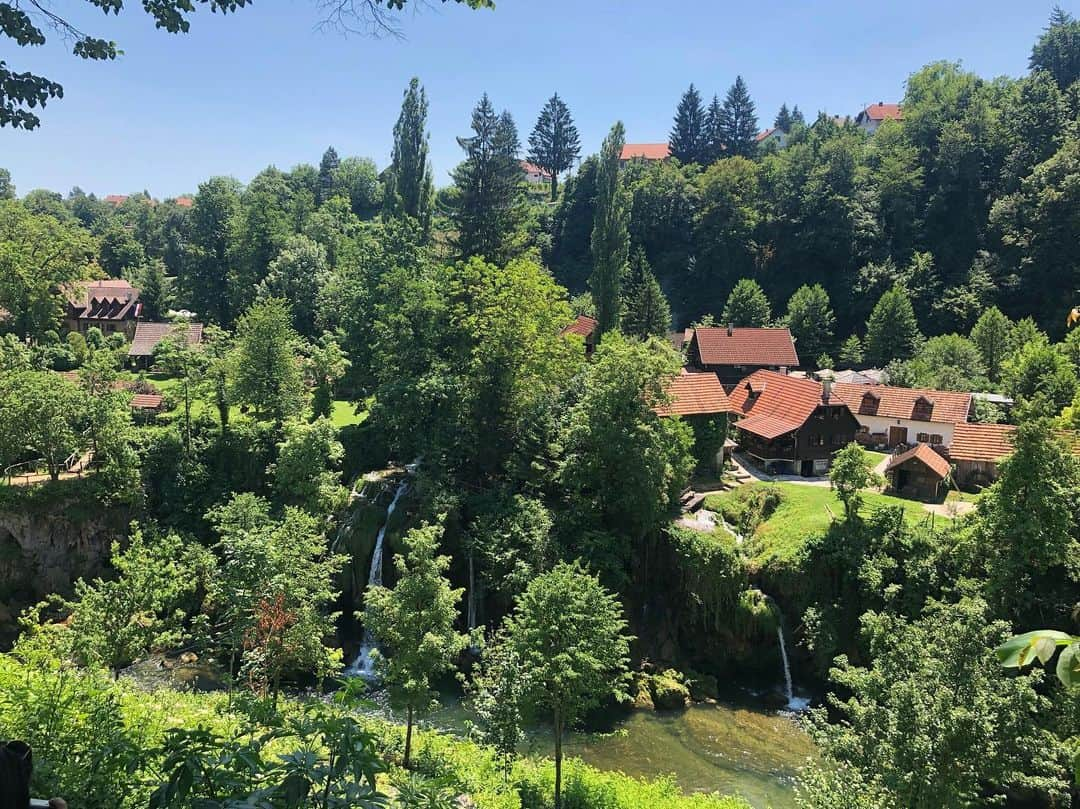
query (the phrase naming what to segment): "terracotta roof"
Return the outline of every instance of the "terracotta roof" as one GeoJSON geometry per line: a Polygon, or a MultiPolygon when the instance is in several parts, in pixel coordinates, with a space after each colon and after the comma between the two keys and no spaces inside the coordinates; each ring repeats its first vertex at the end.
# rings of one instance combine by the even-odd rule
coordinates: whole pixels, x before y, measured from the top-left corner
{"type": "Polygon", "coordinates": [[[174,202],[177,206],[188,208],[192,207],[194,202],[192,197],[188,196],[180,196],[175,199],[174,202]]]}
{"type": "Polygon", "coordinates": [[[624,144],[619,160],[627,161],[636,158],[642,158],[646,160],[662,160],[667,159],[670,155],[670,149],[668,143],[645,143],[641,144],[624,144]]]}
{"type": "Polygon", "coordinates": [[[550,179],[551,173],[537,165],[527,161],[521,160],[523,161],[519,161],[522,169],[525,173],[532,174],[537,174],[542,177],[550,179]]]}
{"type": "Polygon", "coordinates": [[[587,339],[594,333],[598,324],[598,320],[586,315],[578,315],[574,322],[565,327],[560,334],[575,334],[583,337],[587,339]]]}
{"type": "Polygon", "coordinates": [[[902,453],[892,456],[888,462],[886,469],[891,470],[903,464],[912,459],[917,459],[938,476],[943,479],[949,475],[951,467],[948,461],[928,445],[920,443],[902,453]]]}
{"type": "Polygon", "coordinates": [[[163,399],[162,395],[154,394],[136,394],[132,397],[130,405],[132,409],[149,410],[156,410],[161,408],[163,399]]]}
{"type": "MultiPolygon", "coordinates": [[[[771,439],[801,427],[822,402],[823,385],[810,379],[798,378],[767,370],[760,370],[745,378],[734,388],[729,396],[733,411],[747,416],[735,423],[737,428],[771,439]]],[[[833,400],[833,404],[843,404],[842,400],[833,400]]]]}
{"type": "Polygon", "coordinates": [[[116,195],[114,194],[105,196],[104,201],[107,203],[114,205],[119,205],[126,201],[128,197],[127,195],[116,195]]]}
{"type": "Polygon", "coordinates": [[[755,137],[755,141],[760,143],[778,130],[775,128],[768,128],[758,133],[755,137]]]}
{"type": "Polygon", "coordinates": [[[731,412],[732,406],[716,374],[709,372],[689,372],[684,369],[681,374],[673,378],[665,391],[670,399],[668,404],[655,407],[654,412],[661,416],[717,414],[731,412]]]}
{"type": "Polygon", "coordinates": [[[845,401],[855,414],[882,416],[888,418],[912,419],[916,404],[920,398],[929,406],[929,418],[917,420],[932,422],[957,424],[967,422],[971,401],[971,394],[967,393],[926,389],[903,388],[883,385],[867,385],[836,382],[833,386],[834,393],[845,401]],[[873,397],[877,400],[876,408],[871,409],[873,397]],[[868,397],[864,407],[864,397],[868,397]]]}
{"type": "Polygon", "coordinates": [[[141,322],[136,325],[136,331],[128,352],[128,356],[151,356],[155,346],[170,334],[186,329],[186,338],[189,345],[197,345],[201,342],[203,327],[202,323],[169,323],[141,322]]]}
{"type": "Polygon", "coordinates": [[[955,461],[981,461],[994,462],[1010,454],[1013,450],[1013,437],[1017,429],[1014,425],[970,423],[957,424],[949,451],[950,458],[955,461]]]}
{"type": "Polygon", "coordinates": [[[140,292],[124,279],[103,279],[91,281],[79,281],[67,288],[66,294],[70,305],[69,316],[76,319],[91,320],[123,320],[140,317],[143,305],[138,300],[140,292]]]}
{"type": "Polygon", "coordinates": [[[868,119],[873,121],[892,120],[902,120],[903,116],[901,104],[880,102],[866,107],[862,114],[868,119]]]}
{"type": "Polygon", "coordinates": [[[708,327],[695,329],[693,340],[697,342],[701,362],[706,365],[785,366],[794,367],[799,365],[799,360],[790,331],[786,328],[754,328],[738,327],[731,329],[730,336],[727,327],[708,327]]]}

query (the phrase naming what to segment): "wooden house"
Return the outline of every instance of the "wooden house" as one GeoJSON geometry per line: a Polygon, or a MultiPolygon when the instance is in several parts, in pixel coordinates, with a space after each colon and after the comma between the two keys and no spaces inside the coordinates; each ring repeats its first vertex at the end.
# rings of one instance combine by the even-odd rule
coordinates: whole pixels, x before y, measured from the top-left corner
{"type": "Polygon", "coordinates": [[[574,322],[563,328],[561,332],[564,335],[571,334],[579,336],[584,340],[586,357],[591,356],[595,350],[596,344],[598,321],[591,317],[583,314],[577,316],[574,322]]]}
{"type": "Polygon", "coordinates": [[[785,371],[799,366],[799,360],[791,333],[787,328],[749,328],[728,326],[724,327],[705,327],[694,329],[687,352],[687,364],[699,370],[714,372],[729,393],[737,383],[759,370],[785,371]]]}
{"type": "Polygon", "coordinates": [[[689,423],[694,433],[695,444],[694,452],[699,469],[722,469],[725,458],[724,450],[727,436],[728,416],[732,409],[731,403],[715,374],[707,372],[693,372],[683,369],[681,373],[669,382],[665,391],[667,399],[665,403],[654,406],[653,410],[661,417],[680,417],[689,423]]]}
{"type": "Polygon", "coordinates": [[[938,452],[926,444],[919,444],[891,457],[886,468],[886,477],[889,491],[899,496],[928,501],[935,501],[941,499],[945,493],[944,487],[951,471],[950,463],[938,452]]]}
{"type": "Polygon", "coordinates": [[[998,463],[1013,451],[1013,438],[1018,428],[1012,425],[966,423],[957,425],[949,452],[949,458],[955,467],[954,478],[957,485],[965,489],[978,489],[988,486],[998,478],[998,463]]]}
{"type": "Polygon", "coordinates": [[[142,315],[142,304],[139,299],[140,291],[123,279],[106,279],[102,280],[77,282],[67,290],[68,307],[65,317],[65,325],[68,330],[85,335],[90,327],[98,327],[105,335],[120,331],[130,340],[134,334],[136,325],[142,315]]]}

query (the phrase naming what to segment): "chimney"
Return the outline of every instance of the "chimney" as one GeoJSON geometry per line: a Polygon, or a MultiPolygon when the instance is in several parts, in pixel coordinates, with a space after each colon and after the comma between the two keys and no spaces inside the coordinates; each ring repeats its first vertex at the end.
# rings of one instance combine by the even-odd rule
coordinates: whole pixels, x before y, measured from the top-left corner
{"type": "Polygon", "coordinates": [[[730,337],[733,335],[733,325],[734,324],[730,323],[727,326],[727,336],[730,337]]]}
{"type": "Polygon", "coordinates": [[[823,389],[822,398],[825,403],[829,402],[831,395],[831,390],[833,381],[831,377],[827,377],[821,381],[823,389]]]}

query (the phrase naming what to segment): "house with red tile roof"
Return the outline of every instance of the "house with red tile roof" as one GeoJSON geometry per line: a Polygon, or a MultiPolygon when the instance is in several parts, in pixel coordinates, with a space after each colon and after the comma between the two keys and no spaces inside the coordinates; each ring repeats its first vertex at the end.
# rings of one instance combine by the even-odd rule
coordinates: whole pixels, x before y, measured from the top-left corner
{"type": "Polygon", "coordinates": [[[574,335],[579,336],[583,339],[585,344],[586,356],[591,356],[596,346],[596,332],[598,325],[598,320],[586,315],[582,314],[577,316],[575,320],[561,330],[561,335],[574,335]]]}
{"type": "Polygon", "coordinates": [[[743,379],[729,393],[740,449],[769,474],[824,475],[829,468],[833,454],[854,440],[860,425],[847,404],[832,392],[831,383],[795,377],[769,370],[759,370],[743,379]]]}
{"type": "Polygon", "coordinates": [[[696,369],[714,372],[727,390],[754,371],[763,370],[785,371],[799,366],[799,360],[792,335],[787,328],[705,327],[694,329],[687,352],[687,363],[696,369]]]}
{"type": "Polygon", "coordinates": [[[972,412],[972,397],[971,393],[837,382],[833,386],[833,392],[847,403],[863,428],[859,435],[860,442],[868,445],[892,447],[916,443],[926,443],[934,446],[949,447],[952,443],[956,426],[967,422],[972,412]]]}
{"type": "Polygon", "coordinates": [[[699,469],[721,469],[724,461],[723,451],[727,434],[728,415],[732,409],[732,405],[715,374],[707,372],[695,372],[683,368],[681,373],[670,380],[665,388],[666,402],[656,404],[652,410],[661,417],[680,417],[689,424],[694,433],[694,453],[699,469]]]}
{"type": "Polygon", "coordinates": [[[173,335],[183,335],[188,345],[192,347],[200,346],[202,340],[203,324],[199,323],[178,323],[138,322],[129,350],[128,355],[136,364],[146,367],[152,357],[154,349],[160,342],[173,335]]]}
{"type": "Polygon", "coordinates": [[[885,121],[892,120],[898,121],[903,119],[901,104],[878,102],[863,109],[855,118],[856,125],[865,131],[871,134],[877,130],[885,121]]]}
{"type": "Polygon", "coordinates": [[[68,306],[65,318],[65,325],[68,330],[85,334],[90,327],[95,326],[105,333],[122,332],[129,339],[133,336],[137,321],[142,317],[142,304],[139,300],[140,291],[124,279],[106,279],[102,280],[76,282],[67,289],[68,306]]]}
{"type": "Polygon", "coordinates": [[[893,456],[889,459],[885,472],[888,491],[899,496],[929,501],[940,500],[944,493],[944,487],[951,471],[951,466],[948,460],[928,445],[920,443],[909,449],[893,456]]]}
{"type": "Polygon", "coordinates": [[[998,478],[998,463],[1013,452],[1013,439],[1017,429],[1014,425],[996,424],[964,423],[956,425],[952,442],[948,450],[949,458],[955,467],[954,479],[959,487],[967,489],[977,489],[990,485],[998,478]]]}
{"type": "Polygon", "coordinates": [[[187,208],[191,208],[194,202],[193,197],[185,195],[175,198],[174,204],[180,207],[187,208]]]}
{"type": "Polygon", "coordinates": [[[128,199],[128,195],[120,195],[112,194],[104,196],[104,202],[116,206],[123,204],[128,199]]]}
{"type": "Polygon", "coordinates": [[[533,185],[541,185],[550,184],[551,180],[551,173],[544,169],[528,161],[523,160],[519,162],[526,182],[533,185]]]}
{"type": "Polygon", "coordinates": [[[755,140],[759,147],[763,148],[773,144],[778,148],[783,149],[787,144],[788,133],[783,130],[776,128],[769,128],[760,132],[755,136],[755,140]]]}
{"type": "Polygon", "coordinates": [[[633,159],[642,159],[648,161],[667,160],[670,156],[670,150],[668,142],[662,143],[645,143],[625,144],[620,155],[620,164],[624,165],[633,159]]]}

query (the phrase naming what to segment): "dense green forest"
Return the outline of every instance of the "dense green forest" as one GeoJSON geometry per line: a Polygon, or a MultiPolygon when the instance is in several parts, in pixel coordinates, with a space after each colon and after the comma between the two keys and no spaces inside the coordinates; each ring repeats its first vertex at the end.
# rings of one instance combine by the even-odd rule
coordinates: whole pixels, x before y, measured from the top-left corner
{"type": "Polygon", "coordinates": [[[1080,585],[1080,331],[1069,312],[1080,304],[1080,23],[1058,9],[1033,47],[1029,75],[986,79],[943,61],[909,75],[901,116],[869,134],[852,121],[782,109],[774,124],[788,138],[762,146],[750,88],[741,80],[707,104],[693,85],[676,106],[668,160],[621,159],[627,135],[617,122],[594,155],[584,157],[569,107],[554,94],[524,141],[514,119],[485,94],[473,110],[451,186],[436,187],[428,157],[427,95],[418,79],[405,89],[388,166],[327,149],[319,163],[266,169],[247,183],[214,176],[177,199],[15,189],[19,179],[0,169],[0,706],[0,735],[35,745],[34,794],[64,794],[74,807],[689,807],[737,809],[742,798],[681,793],[673,781],[641,781],[562,759],[566,734],[638,707],[677,708],[719,696],[718,682],[773,683],[789,661],[823,698],[799,720],[817,745],[796,786],[799,805],[813,809],[1071,806],[1080,756],[1080,691],[1037,666],[1002,667],[995,648],[1028,629],[1076,633],[1080,585]],[[870,455],[854,444],[838,453],[820,524],[805,519],[796,486],[748,485],[706,501],[732,526],[692,527],[678,517],[688,486],[726,479],[709,467],[718,439],[686,419],[657,414],[685,360],[668,336],[694,323],[790,327],[805,369],[886,367],[894,385],[1004,394],[1015,407],[979,403],[976,420],[1017,424],[1014,448],[995,483],[940,518],[875,491],[870,455]],[[113,278],[137,287],[143,320],[175,324],[143,363],[132,362],[125,332],[69,328],[71,290],[113,278]],[[475,718],[467,740],[416,727],[458,679],[475,718]],[[168,670],[199,660],[220,686],[207,695],[131,676],[140,665],[168,670]],[[366,686],[355,674],[365,654],[400,725],[357,710],[366,686]],[[524,731],[550,724],[553,761],[519,756],[524,731]],[[596,351],[564,329],[583,313],[597,318],[596,351]],[[133,415],[132,396],[162,396],[154,415],[133,415]],[[522,159],[547,172],[540,185],[524,181],[522,159]]]}

